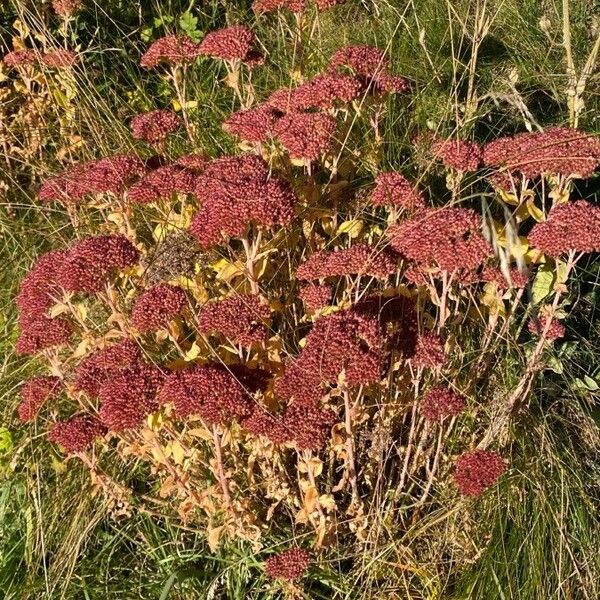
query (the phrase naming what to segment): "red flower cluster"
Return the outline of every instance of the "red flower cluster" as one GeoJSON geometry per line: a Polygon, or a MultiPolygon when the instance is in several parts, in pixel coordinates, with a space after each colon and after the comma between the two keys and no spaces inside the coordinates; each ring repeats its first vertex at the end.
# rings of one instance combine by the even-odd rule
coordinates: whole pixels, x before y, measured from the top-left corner
{"type": "Polygon", "coordinates": [[[184,155],[178,158],[172,165],[182,167],[196,174],[198,174],[203,171],[206,166],[208,159],[204,155],[200,154],[191,154],[187,155],[184,155]]]}
{"type": "Polygon", "coordinates": [[[197,57],[201,55],[200,45],[194,42],[189,36],[183,35],[171,35],[159,39],[152,43],[151,45],[141,58],[140,65],[145,68],[150,68],[158,66],[162,61],[172,66],[193,62],[197,57]]]}
{"type": "Polygon", "coordinates": [[[110,157],[94,160],[75,166],[60,174],[47,179],[42,185],[38,193],[40,200],[47,202],[58,201],[65,203],[79,201],[87,195],[104,193],[121,194],[131,182],[141,176],[145,170],[144,164],[138,157],[130,155],[115,155],[110,157]]]}
{"type": "Polygon", "coordinates": [[[67,454],[73,454],[82,452],[91,446],[94,440],[98,437],[102,436],[106,433],[106,429],[98,419],[90,415],[80,415],[72,418],[66,421],[60,421],[55,423],[48,435],[48,440],[61,446],[67,454]]]}
{"type": "Polygon", "coordinates": [[[139,252],[131,242],[121,235],[101,235],[78,240],[72,245],[67,252],[62,263],[56,265],[56,280],[65,290],[74,292],[93,293],[101,291],[113,272],[134,265],[139,259],[139,252]]]}
{"type": "Polygon", "coordinates": [[[60,49],[48,52],[42,55],[41,62],[48,67],[57,69],[68,68],[72,66],[77,62],[78,58],[76,53],[70,50],[60,49]]]}
{"type": "Polygon", "coordinates": [[[330,73],[324,73],[316,76],[312,79],[291,90],[283,89],[275,91],[267,101],[268,105],[283,112],[317,109],[327,110],[352,101],[360,96],[365,88],[358,78],[349,75],[330,73]]]}
{"type": "Polygon", "coordinates": [[[466,404],[464,398],[452,391],[444,387],[437,387],[430,390],[422,400],[419,407],[419,412],[425,419],[433,421],[440,421],[446,417],[459,415],[464,409],[466,404]]]}
{"type": "Polygon", "coordinates": [[[111,374],[99,388],[98,394],[101,404],[99,413],[101,421],[112,431],[121,431],[135,428],[141,425],[148,416],[159,408],[158,391],[165,378],[164,372],[157,367],[142,362],[138,362],[132,366],[111,374]]]}
{"type": "Polygon", "coordinates": [[[476,143],[464,140],[456,139],[448,139],[446,140],[439,140],[433,143],[432,150],[435,158],[442,161],[446,167],[462,172],[476,171],[481,163],[483,153],[481,147],[476,143]]]}
{"type": "Polygon", "coordinates": [[[52,7],[56,14],[63,16],[69,16],[73,14],[82,7],[82,0],[52,0],[52,7]]]}
{"type": "Polygon", "coordinates": [[[30,355],[44,349],[63,345],[70,341],[73,331],[70,322],[59,317],[52,319],[45,317],[40,317],[23,328],[15,347],[17,353],[21,355],[30,355]]]}
{"type": "Polygon", "coordinates": [[[445,340],[436,334],[431,332],[425,332],[417,336],[416,343],[413,354],[409,356],[412,364],[418,368],[432,368],[441,367],[446,361],[445,344],[445,340]]]}
{"type": "Polygon", "coordinates": [[[383,172],[378,175],[375,180],[375,187],[371,196],[371,202],[376,206],[387,205],[402,207],[410,211],[425,208],[425,201],[420,191],[416,188],[404,177],[400,174],[395,172],[383,172]]]}
{"type": "Polygon", "coordinates": [[[437,267],[444,271],[452,272],[456,270],[473,270],[480,266],[484,259],[492,254],[492,249],[481,233],[481,216],[473,210],[460,208],[444,208],[440,209],[426,209],[403,223],[389,228],[388,233],[392,247],[406,257],[416,262],[421,267],[437,267]]]}
{"type": "Polygon", "coordinates": [[[266,105],[260,105],[254,108],[239,111],[232,114],[223,124],[223,128],[229,133],[237,136],[244,140],[251,142],[265,142],[271,137],[275,123],[280,115],[272,108],[266,105]]]}
{"type": "Polygon", "coordinates": [[[235,419],[244,419],[252,414],[253,406],[252,393],[257,389],[252,387],[251,377],[237,377],[235,369],[230,369],[217,365],[194,365],[183,370],[172,373],[166,379],[160,391],[159,399],[161,403],[172,402],[178,416],[183,417],[191,415],[198,415],[210,423],[229,423],[235,419]]]}
{"type": "Polygon", "coordinates": [[[125,340],[117,344],[98,350],[79,363],[75,370],[74,386],[75,390],[82,391],[91,397],[97,397],[101,386],[107,381],[117,375],[120,371],[133,366],[141,361],[141,352],[139,347],[133,340],[125,340]]]}
{"type": "Polygon", "coordinates": [[[366,85],[376,92],[388,92],[392,93],[405,92],[410,88],[405,78],[392,75],[389,71],[389,62],[385,57],[384,51],[375,47],[364,45],[356,45],[342,48],[334,53],[328,65],[328,71],[338,71],[342,69],[349,69],[355,74],[365,78],[366,85]]]}
{"type": "Polygon", "coordinates": [[[358,244],[349,248],[335,251],[318,251],[312,254],[296,271],[296,277],[301,280],[314,280],[323,278],[354,274],[365,275],[384,279],[397,270],[398,257],[394,252],[387,249],[378,250],[366,244],[358,244]]]}
{"type": "Polygon", "coordinates": [[[528,237],[529,243],[546,254],[556,258],[570,250],[588,253],[600,251],[600,207],[583,200],[577,201],[557,205],[550,212],[547,220],[534,226],[528,237]]]}
{"type": "Polygon", "coordinates": [[[591,176],[600,163],[600,138],[575,129],[564,127],[554,127],[542,133],[521,133],[511,137],[504,137],[489,143],[484,147],[483,158],[486,165],[521,173],[526,177],[532,179],[544,174],[557,174],[587,178],[591,176]]]}
{"type": "Polygon", "coordinates": [[[21,421],[26,422],[34,420],[40,409],[48,399],[57,395],[62,386],[62,382],[58,377],[52,376],[35,376],[26,381],[21,388],[20,394],[21,400],[17,408],[18,415],[21,421]]]}
{"type": "Polygon", "coordinates": [[[252,47],[255,41],[255,35],[249,28],[239,25],[235,25],[208,33],[199,45],[199,53],[211,57],[228,61],[234,61],[238,60],[243,61],[253,57],[252,51],[252,47]]]}
{"type": "Polygon", "coordinates": [[[454,477],[456,486],[463,495],[472,496],[476,497],[481,495],[485,489],[491,486],[496,482],[506,469],[506,464],[500,455],[494,452],[482,450],[477,450],[463,454],[456,460],[455,473],[454,477]]]}
{"type": "Polygon", "coordinates": [[[34,51],[29,49],[19,50],[9,52],[5,55],[4,55],[2,60],[7,67],[16,67],[28,65],[32,65],[37,63],[37,59],[36,55],[34,51]]]}
{"type": "Polygon", "coordinates": [[[482,281],[496,284],[499,290],[505,290],[512,287],[519,289],[524,288],[528,285],[529,278],[527,273],[522,271],[516,267],[511,267],[508,274],[509,278],[506,277],[499,267],[487,266],[483,270],[481,276],[482,281]]]}
{"type": "Polygon", "coordinates": [[[178,130],[182,124],[182,119],[170,110],[164,109],[160,109],[140,114],[132,118],[130,125],[133,137],[147,142],[153,144],[162,141],[170,134],[178,130]]]}
{"type": "Polygon", "coordinates": [[[273,132],[283,146],[293,158],[312,160],[316,160],[329,150],[336,125],[336,120],[331,115],[316,113],[290,113],[279,119],[276,123],[273,132]]]}
{"type": "Polygon", "coordinates": [[[329,304],[333,296],[333,290],[331,286],[314,284],[311,283],[304,286],[300,289],[299,297],[308,309],[315,311],[329,304]]]}
{"type": "MultiPolygon", "coordinates": [[[[545,339],[550,340],[561,339],[565,334],[565,326],[556,319],[551,319],[551,321],[546,332],[545,339]]],[[[528,321],[527,327],[530,332],[538,337],[542,335],[548,324],[548,317],[541,319],[534,317],[528,321]]]]}
{"type": "Polygon", "coordinates": [[[305,7],[305,0],[254,0],[252,7],[253,11],[258,14],[263,14],[274,11],[281,8],[286,8],[295,13],[299,13],[303,11],[305,7]]]}
{"type": "Polygon", "coordinates": [[[268,558],[265,563],[265,568],[266,572],[269,577],[283,579],[292,581],[300,578],[306,570],[310,561],[310,554],[307,550],[299,548],[292,548],[268,558]]]}
{"type": "Polygon", "coordinates": [[[225,299],[211,302],[204,305],[199,317],[199,331],[206,334],[217,333],[242,346],[248,346],[266,341],[267,331],[264,322],[270,315],[270,308],[256,295],[236,295],[225,299]]]}
{"type": "Polygon", "coordinates": [[[130,187],[127,191],[127,200],[130,202],[145,204],[171,198],[175,194],[190,194],[195,192],[197,181],[197,175],[189,169],[174,164],[168,166],[160,167],[149,172],[141,179],[130,187]]]}
{"type": "Polygon", "coordinates": [[[164,283],[160,283],[143,292],[137,299],[133,307],[131,317],[131,321],[140,333],[145,333],[159,329],[167,326],[169,321],[179,314],[187,304],[187,299],[184,291],[182,288],[164,283]]]}
{"type": "Polygon", "coordinates": [[[296,403],[311,404],[320,399],[322,382],[336,382],[340,373],[344,372],[346,382],[350,385],[357,385],[373,383],[379,381],[382,361],[382,344],[381,331],[377,319],[356,312],[351,309],[318,318],[306,339],[306,343],[299,356],[287,366],[284,375],[276,382],[275,391],[282,398],[290,400],[295,399],[296,403]]]}
{"type": "Polygon", "coordinates": [[[333,7],[337,5],[344,4],[347,0],[314,0],[317,7],[320,11],[326,10],[333,7]]]}
{"type": "Polygon", "coordinates": [[[243,236],[248,226],[253,223],[260,226],[271,227],[278,225],[284,226],[290,223],[294,215],[295,196],[288,182],[269,177],[269,167],[264,160],[256,156],[247,155],[239,157],[228,156],[211,161],[197,181],[196,193],[202,204],[200,210],[195,214],[189,230],[196,238],[201,246],[206,248],[221,242],[224,235],[232,237],[243,236]]]}

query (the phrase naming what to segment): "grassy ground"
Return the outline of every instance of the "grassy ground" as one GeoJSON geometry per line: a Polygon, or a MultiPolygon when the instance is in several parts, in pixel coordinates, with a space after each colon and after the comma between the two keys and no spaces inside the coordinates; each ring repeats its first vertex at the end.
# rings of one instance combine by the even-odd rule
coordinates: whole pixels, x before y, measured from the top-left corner
{"type": "MultiPolygon", "coordinates": [[[[39,253],[62,244],[74,236],[69,220],[58,208],[36,205],[35,189],[43,175],[59,169],[64,156],[76,160],[130,148],[126,119],[131,113],[167,103],[169,92],[161,79],[136,66],[147,41],[183,27],[197,35],[237,21],[251,22],[268,53],[271,66],[253,81],[259,95],[286,82],[294,59],[280,22],[274,16],[255,21],[247,2],[206,1],[89,2],[70,33],[70,45],[81,45],[86,62],[71,93],[64,82],[45,98],[43,144],[31,150],[17,126],[9,130],[3,151],[11,167],[0,174],[7,189],[0,197],[0,411],[3,427],[0,433],[0,593],[7,599],[201,599],[284,598],[284,592],[268,584],[251,545],[235,543],[210,553],[202,533],[158,514],[127,513],[90,494],[89,475],[76,461],[64,462],[50,451],[35,428],[19,428],[14,413],[20,383],[39,366],[14,355],[13,346],[17,333],[13,298],[21,278],[39,253]],[[68,117],[76,106],[77,121],[68,117]]],[[[598,316],[599,265],[591,259],[577,271],[578,288],[568,323],[568,341],[537,385],[529,414],[512,431],[510,478],[481,502],[431,510],[426,517],[400,530],[382,514],[377,548],[333,547],[311,571],[304,589],[308,598],[435,598],[508,600],[593,599],[600,596],[600,562],[597,551],[600,479],[597,393],[600,323],[598,316]],[[440,568],[440,558],[462,554],[466,560],[440,568]]],[[[349,0],[347,4],[322,15],[309,53],[314,68],[321,68],[333,50],[347,43],[366,43],[389,48],[394,71],[409,78],[414,86],[410,99],[393,99],[385,121],[382,165],[411,171],[411,135],[428,128],[449,135],[457,128],[481,141],[512,132],[568,122],[567,73],[564,45],[564,4],[559,0],[415,0],[407,1],[349,0]]],[[[215,82],[223,74],[214,63],[202,62],[192,71],[187,95],[198,103],[191,113],[202,148],[213,157],[234,149],[219,125],[233,108],[230,94],[215,82]]],[[[0,37],[9,50],[17,17],[29,27],[31,36],[41,31],[49,43],[59,43],[56,22],[46,23],[37,2],[11,0],[0,12],[0,37]]],[[[583,68],[600,23],[595,0],[565,1],[569,6],[573,52],[578,69],[583,68]]],[[[600,133],[600,79],[597,71],[588,80],[580,122],[583,129],[600,133]]],[[[141,465],[138,471],[117,474],[133,486],[146,477],[141,465]]],[[[360,170],[366,178],[373,170],[369,148],[365,148],[360,170]]],[[[598,176],[580,194],[598,201],[598,176]]],[[[294,537],[291,531],[267,541],[273,547],[294,537]]],[[[510,370],[510,356],[519,349],[509,348],[501,369],[510,370]]],[[[511,376],[496,370],[493,377],[511,376]]]]}

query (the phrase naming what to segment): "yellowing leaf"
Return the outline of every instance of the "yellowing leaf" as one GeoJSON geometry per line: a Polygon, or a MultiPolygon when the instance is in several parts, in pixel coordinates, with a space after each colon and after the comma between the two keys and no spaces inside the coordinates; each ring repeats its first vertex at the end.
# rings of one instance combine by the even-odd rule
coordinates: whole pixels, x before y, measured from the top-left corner
{"type": "Polygon", "coordinates": [[[224,528],[222,525],[218,527],[208,529],[207,542],[211,551],[216,552],[219,546],[219,542],[221,534],[224,528]]]}
{"type": "Polygon", "coordinates": [[[222,280],[228,282],[237,276],[243,275],[244,271],[239,263],[232,263],[226,259],[223,258],[216,262],[212,266],[216,273],[217,278],[222,280]]]}
{"type": "Polygon", "coordinates": [[[315,509],[317,505],[318,497],[318,492],[314,486],[309,486],[304,498],[304,509],[309,516],[315,509]]]}
{"type": "Polygon", "coordinates": [[[185,452],[181,444],[177,441],[173,441],[171,444],[171,454],[175,463],[180,465],[183,463],[185,456],[185,452]]]}
{"type": "Polygon", "coordinates": [[[342,222],[338,228],[337,234],[346,233],[353,239],[359,236],[364,226],[364,222],[360,219],[353,219],[342,222]]]}
{"type": "Polygon", "coordinates": [[[51,308],[50,313],[49,313],[51,318],[54,318],[62,314],[64,314],[70,312],[69,308],[66,304],[60,303],[58,303],[51,308]]]}
{"type": "Polygon", "coordinates": [[[538,304],[553,291],[556,278],[554,268],[550,265],[544,264],[538,271],[532,285],[532,300],[533,304],[538,304]]]}
{"type": "Polygon", "coordinates": [[[196,341],[194,341],[192,345],[188,351],[186,352],[185,359],[187,361],[192,361],[198,357],[200,353],[200,349],[196,341]]]}
{"type": "Polygon", "coordinates": [[[519,199],[514,193],[505,190],[501,188],[498,188],[499,195],[504,202],[511,205],[517,206],[520,204],[519,199]]]}
{"type": "Polygon", "coordinates": [[[542,210],[536,206],[532,198],[528,198],[526,204],[527,210],[529,214],[532,218],[538,222],[541,222],[545,220],[545,216],[542,210]]]}

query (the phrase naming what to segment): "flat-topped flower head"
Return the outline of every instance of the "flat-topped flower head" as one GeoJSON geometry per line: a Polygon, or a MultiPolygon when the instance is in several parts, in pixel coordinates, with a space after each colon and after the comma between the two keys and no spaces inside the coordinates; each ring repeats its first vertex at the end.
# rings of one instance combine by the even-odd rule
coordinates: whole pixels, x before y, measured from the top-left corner
{"type": "Polygon", "coordinates": [[[463,412],[466,404],[465,399],[451,390],[444,387],[435,387],[426,394],[419,406],[419,413],[426,419],[432,421],[438,421],[448,417],[456,416],[463,412]]]}
{"type": "Polygon", "coordinates": [[[564,337],[566,330],[564,325],[559,321],[555,319],[550,319],[550,323],[548,325],[548,317],[540,319],[541,318],[534,317],[529,320],[527,324],[528,329],[534,336],[539,337],[545,333],[545,339],[550,340],[555,340],[564,337]]]}
{"type": "Polygon", "coordinates": [[[265,142],[272,137],[273,128],[277,120],[280,116],[275,109],[267,105],[260,105],[253,108],[238,111],[234,113],[223,122],[223,129],[229,133],[238,136],[240,139],[251,142],[265,142]]]}
{"type": "Polygon", "coordinates": [[[59,49],[45,53],[41,56],[41,62],[48,67],[58,69],[68,68],[76,64],[78,57],[74,51],[63,49],[59,49]]]}
{"type": "Polygon", "coordinates": [[[251,53],[253,45],[255,41],[255,34],[247,27],[240,25],[235,25],[211,32],[206,35],[200,44],[199,49],[200,53],[207,56],[228,61],[245,61],[251,53]]]}
{"type": "Polygon", "coordinates": [[[558,257],[571,251],[587,253],[600,251],[600,207],[583,200],[556,205],[550,212],[546,221],[535,224],[528,237],[530,245],[553,257],[558,257]]]}
{"type": "Polygon", "coordinates": [[[412,365],[418,368],[437,368],[443,366],[447,359],[445,348],[445,340],[440,336],[432,332],[425,332],[418,335],[416,339],[416,344],[412,353],[407,356],[411,361],[412,365]]]}
{"type": "Polygon", "coordinates": [[[3,56],[2,61],[8,67],[32,66],[37,63],[37,57],[35,51],[28,49],[18,50],[9,52],[3,56]]]}
{"type": "Polygon", "coordinates": [[[289,113],[278,120],[274,127],[273,133],[292,158],[311,160],[317,160],[330,149],[337,121],[330,115],[318,113],[289,113]]]}
{"type": "Polygon", "coordinates": [[[21,400],[17,408],[18,415],[22,422],[26,422],[34,420],[42,406],[51,398],[57,395],[62,387],[62,382],[58,377],[52,376],[36,376],[27,380],[21,388],[20,393],[21,400]]]}
{"type": "Polygon", "coordinates": [[[375,187],[371,195],[370,199],[373,204],[377,206],[390,206],[401,207],[407,210],[412,211],[426,207],[422,193],[402,175],[395,172],[384,172],[377,175],[375,182],[375,187]]]}
{"type": "Polygon", "coordinates": [[[187,299],[184,291],[182,288],[164,283],[160,283],[143,292],[136,300],[132,310],[131,319],[132,324],[136,327],[139,332],[145,333],[166,327],[170,321],[178,315],[187,304],[187,299]]]}
{"type": "Polygon", "coordinates": [[[326,285],[322,285],[312,283],[305,285],[300,289],[299,296],[307,309],[315,311],[328,305],[333,297],[333,287],[326,285]]]}
{"type": "Polygon", "coordinates": [[[337,50],[330,59],[328,69],[334,71],[344,68],[349,68],[356,74],[366,76],[372,76],[376,73],[386,71],[390,63],[385,56],[384,50],[376,47],[365,45],[350,45],[337,50]]]}
{"type": "Polygon", "coordinates": [[[137,428],[142,425],[147,417],[159,408],[158,392],[165,378],[165,374],[159,367],[139,362],[132,366],[121,370],[117,373],[110,376],[99,388],[100,409],[99,414],[101,421],[112,431],[120,431],[137,428]]]}
{"type": "Polygon", "coordinates": [[[82,0],[52,0],[52,7],[55,13],[58,15],[67,17],[72,15],[76,12],[81,8],[83,4],[82,0]]]}
{"type": "Polygon", "coordinates": [[[112,275],[125,268],[132,266],[139,261],[139,252],[131,242],[121,235],[101,235],[78,240],[70,247],[63,262],[57,265],[56,280],[65,290],[73,292],[94,293],[102,290],[112,275]]]}
{"type": "Polygon", "coordinates": [[[133,137],[137,139],[143,140],[151,144],[157,143],[167,138],[168,135],[175,132],[182,126],[183,122],[181,118],[171,111],[166,109],[159,109],[144,113],[139,114],[132,118],[130,125],[133,137]]]}
{"type": "Polygon", "coordinates": [[[466,140],[456,139],[449,139],[435,141],[432,146],[433,156],[447,167],[460,172],[468,172],[477,170],[482,160],[482,149],[478,144],[466,140]]]}
{"type": "Polygon", "coordinates": [[[146,204],[163,200],[171,199],[174,194],[193,194],[197,185],[197,175],[190,170],[178,165],[168,165],[153,170],[149,172],[127,190],[127,201],[140,204],[146,204]]]}
{"type": "Polygon", "coordinates": [[[308,567],[310,560],[310,554],[307,550],[300,548],[293,548],[277,554],[268,558],[265,563],[265,569],[268,576],[274,579],[282,579],[292,581],[299,579],[304,574],[308,567]]]}
{"type": "Polygon", "coordinates": [[[192,415],[198,415],[210,423],[230,424],[233,419],[243,420],[251,415],[254,402],[252,396],[254,390],[248,380],[248,375],[237,377],[236,370],[219,365],[193,365],[183,370],[175,372],[169,375],[162,386],[159,398],[161,403],[172,402],[177,415],[182,418],[192,415]]]}
{"type": "Polygon", "coordinates": [[[275,11],[281,8],[287,9],[294,13],[301,13],[304,9],[306,4],[306,0],[254,0],[252,7],[253,11],[257,14],[263,14],[275,11]]]}
{"type": "Polygon", "coordinates": [[[63,451],[68,455],[80,453],[91,447],[95,439],[106,434],[106,427],[95,417],[91,415],[79,415],[65,421],[60,421],[55,423],[48,435],[48,440],[62,447],[63,451]]]}
{"type": "Polygon", "coordinates": [[[462,454],[456,461],[454,479],[457,487],[461,494],[469,496],[478,497],[488,488],[495,484],[506,469],[506,464],[502,457],[496,452],[481,450],[477,450],[462,454]]]}
{"type": "Polygon", "coordinates": [[[543,175],[559,175],[589,178],[600,164],[600,138],[576,129],[565,127],[554,127],[543,132],[521,133],[514,136],[501,138],[485,145],[483,152],[484,163],[488,166],[495,167],[513,173],[521,173],[530,180],[543,175]]]}
{"type": "Polygon", "coordinates": [[[332,251],[318,251],[312,254],[296,271],[296,278],[303,280],[313,280],[330,277],[354,274],[366,275],[382,279],[386,278],[396,271],[399,257],[392,251],[386,248],[378,249],[366,244],[357,244],[349,248],[332,251]]]}
{"type": "Polygon", "coordinates": [[[140,65],[145,68],[152,68],[157,66],[161,63],[165,63],[171,66],[177,66],[191,63],[202,54],[200,50],[200,45],[196,43],[187,35],[179,34],[164,37],[154,41],[141,58],[140,65]]]}
{"type": "Polygon", "coordinates": [[[289,184],[285,181],[270,177],[269,168],[264,160],[256,156],[242,156],[238,157],[225,157],[212,161],[198,179],[196,194],[200,201],[201,207],[193,217],[190,231],[195,237],[202,248],[208,248],[223,242],[225,238],[244,236],[249,225],[268,228],[276,226],[284,226],[290,223],[294,216],[295,196],[289,184]]]}
{"type": "Polygon", "coordinates": [[[138,363],[141,359],[141,351],[138,345],[132,340],[127,339],[114,345],[98,350],[80,362],[75,370],[74,385],[75,390],[84,392],[91,397],[97,397],[101,386],[109,379],[121,371],[138,363]]]}
{"type": "Polygon", "coordinates": [[[299,450],[309,450],[317,452],[325,448],[331,436],[331,429],[337,420],[335,413],[328,409],[324,409],[312,404],[294,402],[282,414],[282,425],[289,437],[289,441],[299,450]]]}
{"type": "Polygon", "coordinates": [[[74,332],[73,327],[69,321],[61,317],[53,318],[41,317],[24,326],[16,343],[15,347],[17,354],[24,355],[30,355],[45,349],[64,345],[69,343],[74,332]]]}
{"type": "Polygon", "coordinates": [[[265,324],[270,315],[270,308],[256,295],[236,295],[225,299],[206,303],[202,308],[199,317],[199,332],[206,334],[218,334],[242,346],[249,346],[255,343],[264,342],[268,333],[265,324]]]}
{"type": "Polygon", "coordinates": [[[421,267],[438,267],[441,271],[473,270],[480,266],[487,257],[492,255],[492,248],[482,235],[482,219],[474,210],[459,208],[426,209],[404,222],[389,228],[388,233],[392,247],[405,257],[414,261],[421,267]]]}

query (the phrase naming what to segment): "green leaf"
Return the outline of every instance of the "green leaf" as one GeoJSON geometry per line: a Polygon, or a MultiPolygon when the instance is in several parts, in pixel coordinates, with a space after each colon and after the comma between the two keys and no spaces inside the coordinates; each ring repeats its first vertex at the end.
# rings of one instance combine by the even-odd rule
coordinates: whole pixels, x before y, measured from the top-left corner
{"type": "Polygon", "coordinates": [[[13,441],[11,432],[5,427],[0,427],[0,454],[7,454],[12,450],[13,446],[13,441]]]}
{"type": "Polygon", "coordinates": [[[588,390],[593,391],[597,391],[600,387],[596,381],[592,378],[587,375],[585,375],[583,380],[585,385],[588,390]]]}
{"type": "Polygon", "coordinates": [[[194,42],[198,42],[202,36],[202,32],[197,29],[198,22],[198,18],[194,16],[189,12],[187,12],[182,14],[179,20],[179,26],[194,42]]]}
{"type": "Polygon", "coordinates": [[[538,271],[532,285],[532,300],[534,305],[539,303],[553,291],[556,277],[554,267],[548,264],[544,264],[538,271]]]}

